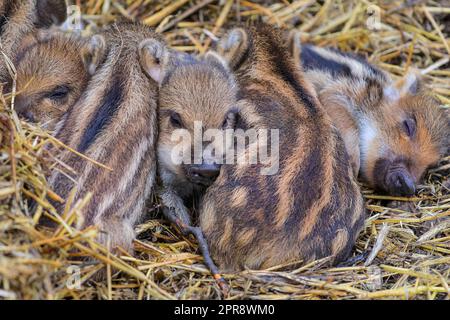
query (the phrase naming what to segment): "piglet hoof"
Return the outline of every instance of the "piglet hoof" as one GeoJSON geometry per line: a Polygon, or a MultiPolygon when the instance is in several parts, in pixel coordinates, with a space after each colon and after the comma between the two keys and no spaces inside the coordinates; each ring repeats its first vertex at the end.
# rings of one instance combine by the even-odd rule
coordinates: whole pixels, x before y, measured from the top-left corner
{"type": "Polygon", "coordinates": [[[229,296],[230,289],[227,283],[223,277],[219,274],[213,274],[214,278],[222,293],[223,297],[225,297],[225,298],[229,296]]]}
{"type": "Polygon", "coordinates": [[[189,233],[194,235],[198,242],[200,250],[201,251],[206,265],[212,274],[224,297],[227,297],[229,293],[229,287],[225,280],[220,273],[219,270],[212,259],[210,254],[208,245],[206,240],[204,237],[202,230],[198,227],[188,227],[189,233]]]}

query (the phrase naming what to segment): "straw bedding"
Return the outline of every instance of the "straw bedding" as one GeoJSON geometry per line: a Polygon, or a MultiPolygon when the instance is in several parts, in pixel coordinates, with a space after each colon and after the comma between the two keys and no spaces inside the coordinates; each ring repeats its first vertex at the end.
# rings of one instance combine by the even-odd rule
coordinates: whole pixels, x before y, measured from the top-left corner
{"type": "MultiPolygon", "coordinates": [[[[74,230],[76,212],[83,207],[83,200],[59,217],[57,230],[40,227],[36,223],[41,216],[57,217],[48,199],[59,200],[46,186],[45,173],[52,169],[56,159],[44,146],[59,143],[40,128],[19,120],[10,107],[11,94],[0,99],[0,299],[214,299],[223,297],[212,277],[203,264],[194,239],[185,237],[160,217],[157,200],[148,208],[145,222],[137,226],[138,239],[135,243],[136,254],[115,256],[94,241],[97,230],[93,228],[81,231],[74,230]],[[95,272],[106,269],[106,281],[96,281],[95,272]],[[85,263],[79,256],[96,257],[96,262],[85,263]],[[75,281],[79,275],[80,285],[75,281]]],[[[174,48],[187,52],[204,53],[225,29],[243,21],[262,20],[288,29],[296,28],[304,32],[305,40],[323,46],[333,46],[342,50],[361,54],[395,76],[402,76],[410,67],[425,70],[425,78],[444,108],[450,105],[450,37],[450,3],[446,1],[378,1],[375,8],[367,1],[338,0],[334,1],[247,1],[179,0],[175,1],[77,0],[83,12],[83,34],[119,19],[136,19],[157,28],[174,48]],[[380,11],[379,30],[372,30],[367,20],[378,16],[378,7],[380,11]],[[375,11],[370,17],[367,11],[375,11]]],[[[288,265],[261,271],[250,270],[234,275],[224,275],[231,288],[229,299],[448,299],[450,280],[450,157],[445,157],[426,177],[416,197],[410,199],[381,196],[363,186],[368,212],[365,227],[356,244],[352,259],[345,264],[332,268],[325,267],[325,261],[317,261],[293,270],[288,265]]]]}

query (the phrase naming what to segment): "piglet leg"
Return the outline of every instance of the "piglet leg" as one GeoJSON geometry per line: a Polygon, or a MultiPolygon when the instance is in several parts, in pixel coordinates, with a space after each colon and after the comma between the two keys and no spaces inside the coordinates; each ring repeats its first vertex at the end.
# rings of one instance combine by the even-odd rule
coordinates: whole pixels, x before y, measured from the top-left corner
{"type": "Polygon", "coordinates": [[[210,255],[208,245],[202,231],[199,227],[195,227],[186,224],[181,221],[181,219],[170,209],[164,206],[163,211],[164,216],[172,223],[176,225],[181,231],[185,235],[192,234],[197,240],[206,265],[211,272],[216,282],[224,295],[228,295],[229,289],[228,285],[224,279],[221,275],[217,267],[213,261],[210,255]]]}

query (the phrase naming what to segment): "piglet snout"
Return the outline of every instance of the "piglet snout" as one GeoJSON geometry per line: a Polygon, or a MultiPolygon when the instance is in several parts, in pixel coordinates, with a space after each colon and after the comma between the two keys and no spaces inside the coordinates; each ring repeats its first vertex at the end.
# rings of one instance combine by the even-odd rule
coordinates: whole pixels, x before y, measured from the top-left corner
{"type": "Polygon", "coordinates": [[[415,186],[415,182],[413,178],[409,172],[404,168],[399,168],[401,169],[396,169],[389,172],[387,176],[387,182],[388,188],[391,193],[395,195],[406,196],[412,196],[415,194],[416,190],[415,186]]]}

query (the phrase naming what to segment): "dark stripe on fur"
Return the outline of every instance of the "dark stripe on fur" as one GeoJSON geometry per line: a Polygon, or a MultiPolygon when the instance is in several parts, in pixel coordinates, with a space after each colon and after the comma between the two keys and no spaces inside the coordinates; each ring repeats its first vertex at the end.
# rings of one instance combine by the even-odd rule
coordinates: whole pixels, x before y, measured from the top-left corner
{"type": "Polygon", "coordinates": [[[3,33],[4,29],[4,27],[11,18],[12,14],[13,16],[19,8],[20,6],[20,4],[14,3],[16,1],[7,1],[4,8],[4,13],[0,18],[0,34],[3,33]]]}
{"type": "Polygon", "coordinates": [[[59,25],[67,19],[67,15],[66,4],[64,0],[47,0],[45,1],[41,0],[37,0],[36,3],[37,9],[36,7],[36,12],[38,16],[35,24],[38,28],[42,28],[49,27],[54,24],[59,25]],[[52,8],[51,12],[49,12],[48,7],[52,8]]]}
{"type": "Polygon", "coordinates": [[[35,42],[30,45],[26,47],[17,54],[15,61],[14,60],[15,65],[19,65],[22,61],[27,53],[32,50],[36,47],[40,45],[46,43],[44,42],[35,42]]]}
{"type": "Polygon", "coordinates": [[[364,80],[366,83],[367,88],[366,90],[367,94],[367,98],[366,99],[370,102],[371,106],[378,107],[381,105],[381,99],[382,101],[384,95],[383,88],[382,84],[378,81],[376,79],[370,78],[365,78],[364,80]]]}
{"type": "Polygon", "coordinates": [[[87,128],[78,147],[78,152],[85,152],[95,140],[97,136],[104,128],[113,116],[121,104],[122,103],[124,91],[122,78],[118,77],[113,82],[111,87],[109,91],[105,96],[101,104],[87,128]]]}
{"type": "Polygon", "coordinates": [[[239,71],[244,63],[248,60],[250,56],[251,48],[253,48],[253,41],[252,34],[248,32],[247,31],[248,41],[248,45],[247,49],[242,55],[239,60],[235,61],[235,65],[233,66],[233,70],[235,71],[239,71]]]}
{"type": "Polygon", "coordinates": [[[355,60],[359,62],[369,69],[376,75],[380,77],[384,80],[387,80],[385,75],[381,70],[377,68],[373,65],[368,62],[366,58],[360,55],[349,52],[349,53],[344,52],[340,51],[339,50],[334,48],[330,48],[330,52],[331,51],[344,57],[349,58],[355,60]]]}
{"type": "Polygon", "coordinates": [[[303,86],[296,78],[297,71],[293,69],[293,65],[292,58],[287,55],[287,50],[281,45],[275,41],[273,37],[268,37],[267,40],[270,44],[269,47],[279,49],[267,53],[271,55],[272,61],[272,65],[274,65],[276,70],[275,71],[282,79],[294,89],[297,95],[304,104],[306,108],[311,115],[317,115],[317,107],[309,93],[306,92],[303,86]]]}
{"type": "Polygon", "coordinates": [[[309,213],[312,206],[319,201],[320,196],[326,191],[322,190],[322,186],[321,181],[324,175],[321,158],[323,157],[322,149],[322,144],[319,143],[312,147],[309,156],[302,163],[306,165],[301,172],[297,175],[292,183],[294,187],[295,200],[293,206],[294,214],[290,214],[288,219],[286,222],[285,227],[287,234],[298,235],[298,229],[306,218],[305,214],[309,213]]]}
{"type": "MultiPolygon", "coordinates": [[[[305,70],[320,70],[325,71],[335,76],[352,77],[352,72],[350,66],[344,63],[341,63],[325,57],[318,53],[314,50],[314,46],[309,45],[302,46],[301,58],[302,64],[305,70]]],[[[334,48],[326,48],[327,50],[344,58],[353,60],[358,62],[365,66],[369,70],[376,76],[381,78],[382,80],[386,80],[385,74],[380,70],[371,64],[363,57],[359,55],[351,53],[345,53],[338,50],[334,48]]]]}
{"type": "MultiPolygon", "coordinates": [[[[320,253],[323,257],[331,255],[332,244],[335,239],[336,235],[335,231],[341,229],[349,231],[350,236],[354,232],[348,229],[351,224],[351,220],[356,209],[355,206],[356,203],[349,198],[341,196],[342,190],[347,190],[353,194],[354,188],[347,176],[350,171],[350,166],[348,156],[345,150],[344,144],[341,138],[337,132],[333,129],[333,137],[336,142],[336,146],[332,156],[336,161],[333,166],[333,185],[331,191],[331,199],[325,207],[320,213],[320,217],[311,232],[309,236],[305,239],[305,243],[312,242],[318,238],[322,238],[323,246],[320,253]],[[327,232],[328,225],[334,225],[333,232],[327,232]]],[[[354,242],[349,239],[346,244],[337,255],[337,260],[342,260],[346,258],[352,249],[354,242]]],[[[361,226],[357,224],[358,228],[361,226]]]]}
{"type": "MultiPolygon", "coordinates": [[[[138,168],[127,187],[121,195],[119,200],[125,205],[134,206],[137,200],[133,200],[132,197],[139,198],[144,191],[143,189],[137,192],[136,187],[137,185],[142,186],[146,184],[139,181],[143,179],[147,179],[150,171],[150,169],[153,165],[154,160],[153,156],[155,152],[154,148],[151,145],[145,152],[141,159],[140,163],[138,168]]],[[[114,217],[113,216],[117,211],[117,204],[116,206],[112,206],[103,213],[106,218],[114,217]]],[[[127,219],[132,214],[132,210],[128,210],[125,214],[124,218],[127,219]]],[[[128,152],[132,153],[134,150],[133,149],[128,152]]],[[[137,143],[136,148],[139,147],[137,143]]]]}
{"type": "Polygon", "coordinates": [[[351,69],[345,64],[340,63],[326,58],[322,56],[315,51],[312,46],[308,45],[304,45],[302,48],[301,57],[302,64],[305,70],[312,70],[317,69],[326,71],[330,73],[334,76],[342,75],[348,77],[352,75],[351,69]]]}

